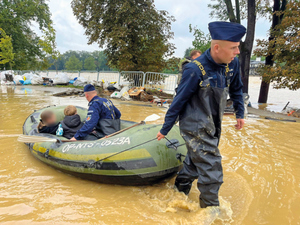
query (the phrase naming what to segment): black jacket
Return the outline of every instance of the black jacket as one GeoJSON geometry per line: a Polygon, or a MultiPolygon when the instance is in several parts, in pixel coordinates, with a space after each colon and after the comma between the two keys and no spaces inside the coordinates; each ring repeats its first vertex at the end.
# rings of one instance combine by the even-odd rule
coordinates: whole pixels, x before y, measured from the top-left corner
{"type": "Polygon", "coordinates": [[[60,123],[58,123],[53,125],[47,126],[45,126],[38,130],[40,134],[41,133],[48,133],[54,135],[56,135],[56,132],[60,123]]]}
{"type": "Polygon", "coordinates": [[[76,115],[69,116],[65,116],[64,120],[61,122],[63,130],[63,137],[70,139],[73,137],[74,137],[75,133],[83,126],[83,122],[82,124],[80,116],[76,114],[76,115]]]}

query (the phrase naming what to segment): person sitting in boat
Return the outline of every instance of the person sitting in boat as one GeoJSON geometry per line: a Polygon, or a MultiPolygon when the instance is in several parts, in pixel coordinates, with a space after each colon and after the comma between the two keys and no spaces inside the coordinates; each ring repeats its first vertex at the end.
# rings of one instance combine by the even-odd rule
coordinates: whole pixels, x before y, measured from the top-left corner
{"type": "Polygon", "coordinates": [[[68,105],[64,110],[64,114],[65,116],[62,122],[61,123],[63,130],[63,137],[70,139],[74,136],[79,129],[83,126],[83,124],[80,117],[77,113],[77,109],[76,107],[72,105],[68,105]]]}
{"type": "Polygon", "coordinates": [[[47,133],[51,134],[56,135],[56,133],[59,127],[60,123],[58,123],[56,122],[56,118],[55,113],[49,110],[46,110],[42,112],[40,118],[41,116],[40,122],[38,125],[38,132],[41,133],[47,133]]]}
{"type": "Polygon", "coordinates": [[[89,107],[85,124],[83,125],[81,129],[77,131],[73,138],[71,140],[75,141],[76,140],[96,140],[103,137],[111,134],[120,130],[120,119],[121,115],[120,111],[116,108],[110,100],[97,96],[97,92],[94,86],[88,83],[84,88],[85,97],[89,103],[89,107]]]}

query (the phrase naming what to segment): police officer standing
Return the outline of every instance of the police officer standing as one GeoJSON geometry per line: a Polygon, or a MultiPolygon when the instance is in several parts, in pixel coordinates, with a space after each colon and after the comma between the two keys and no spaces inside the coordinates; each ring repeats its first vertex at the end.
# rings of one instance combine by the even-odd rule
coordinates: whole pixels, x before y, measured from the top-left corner
{"type": "Polygon", "coordinates": [[[200,56],[186,66],[180,83],[178,87],[178,92],[165,117],[165,122],[157,137],[158,141],[166,136],[171,129],[179,114],[179,123],[181,134],[186,142],[188,152],[184,161],[183,168],[178,174],[175,181],[175,185],[179,191],[189,194],[193,180],[198,179],[197,185],[200,192],[200,207],[203,208],[210,206],[219,206],[218,192],[220,187],[223,182],[223,175],[221,161],[221,155],[218,148],[221,132],[221,124],[228,93],[233,101],[237,120],[236,129],[241,129],[244,124],[244,109],[241,76],[239,72],[240,70],[238,58],[240,41],[246,32],[245,27],[237,23],[221,22],[213,22],[209,24],[209,30],[212,38],[211,47],[200,56]]]}
{"type": "Polygon", "coordinates": [[[89,103],[89,107],[87,116],[85,124],[83,125],[81,129],[77,131],[77,132],[71,140],[96,140],[120,130],[120,119],[121,115],[120,111],[116,108],[110,100],[97,96],[97,92],[94,86],[89,84],[84,87],[85,96],[89,103]]]}

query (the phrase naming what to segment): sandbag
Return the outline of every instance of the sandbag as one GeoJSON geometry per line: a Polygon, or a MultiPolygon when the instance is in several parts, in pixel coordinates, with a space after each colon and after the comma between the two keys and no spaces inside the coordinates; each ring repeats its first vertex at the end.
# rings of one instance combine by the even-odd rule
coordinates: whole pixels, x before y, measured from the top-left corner
{"type": "Polygon", "coordinates": [[[23,80],[27,80],[31,80],[32,78],[35,74],[34,75],[31,71],[30,73],[26,73],[22,75],[23,80]],[[26,79],[24,79],[24,78],[25,78],[26,79]]]}
{"type": "Polygon", "coordinates": [[[88,83],[86,79],[83,77],[79,77],[74,81],[73,85],[76,86],[84,86],[88,83]]]}
{"type": "Polygon", "coordinates": [[[31,80],[25,80],[23,83],[23,85],[30,85],[31,84],[31,80]]]}
{"type": "Polygon", "coordinates": [[[15,75],[14,77],[14,81],[16,85],[18,85],[22,83],[19,81],[23,81],[23,79],[21,75],[15,75]]]}
{"type": "Polygon", "coordinates": [[[126,86],[122,88],[120,92],[116,91],[112,93],[110,97],[113,98],[120,98],[125,95],[123,94],[126,93],[127,93],[128,96],[128,92],[129,88],[130,87],[126,86]]]}
{"type": "Polygon", "coordinates": [[[38,75],[33,74],[35,75],[32,76],[31,83],[33,85],[43,84],[44,82],[43,83],[43,78],[38,75]]]}
{"type": "Polygon", "coordinates": [[[61,74],[56,74],[54,79],[53,80],[53,84],[68,84],[70,80],[67,74],[63,73],[59,73],[61,74]]]}
{"type": "Polygon", "coordinates": [[[6,75],[5,77],[6,74],[11,75],[15,74],[14,73],[13,70],[8,70],[0,72],[0,81],[6,81],[6,75]]]}

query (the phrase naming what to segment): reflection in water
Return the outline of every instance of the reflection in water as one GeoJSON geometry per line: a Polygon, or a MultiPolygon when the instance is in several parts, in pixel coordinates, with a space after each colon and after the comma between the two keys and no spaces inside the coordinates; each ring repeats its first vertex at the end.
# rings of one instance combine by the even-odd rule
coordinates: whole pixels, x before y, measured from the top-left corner
{"type": "MultiPolygon", "coordinates": [[[[16,134],[22,133],[22,125],[25,119],[34,110],[48,105],[71,104],[80,105],[86,107],[88,103],[82,98],[56,98],[33,89],[27,95],[18,87],[0,87],[0,152],[1,156],[0,167],[0,224],[167,224],[208,224],[215,219],[217,213],[212,209],[200,209],[198,205],[198,192],[195,182],[188,197],[173,190],[174,178],[163,183],[152,186],[142,187],[128,187],[100,184],[75,178],[55,170],[36,160],[29,152],[25,145],[16,141],[16,134]]],[[[297,224],[300,220],[300,155],[299,148],[300,132],[298,123],[288,123],[248,118],[246,127],[241,131],[236,131],[233,126],[235,122],[233,117],[224,117],[222,140],[220,148],[223,155],[224,181],[220,191],[221,207],[221,212],[214,224],[241,224],[245,225],[260,224],[297,224]]],[[[163,117],[154,123],[162,123],[165,110],[160,108],[139,106],[146,103],[128,102],[113,102],[121,109],[124,119],[142,121],[146,116],[155,113],[163,117]]]]}

